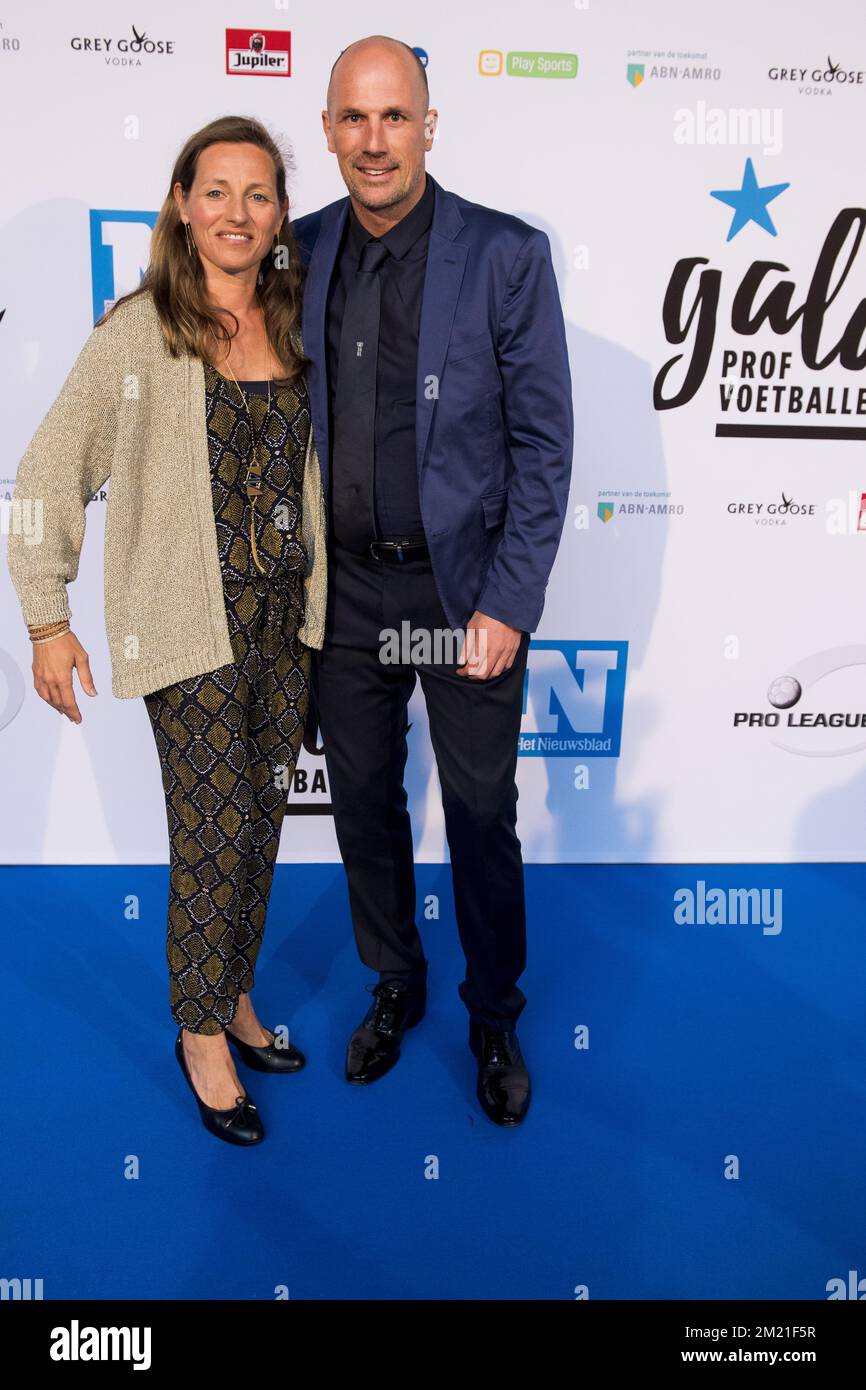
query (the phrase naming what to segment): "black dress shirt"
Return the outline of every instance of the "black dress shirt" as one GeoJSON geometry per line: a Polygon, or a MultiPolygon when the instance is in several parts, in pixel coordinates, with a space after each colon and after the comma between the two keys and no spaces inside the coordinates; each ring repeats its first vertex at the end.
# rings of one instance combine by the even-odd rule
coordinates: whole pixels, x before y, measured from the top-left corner
{"type": "MultiPolygon", "coordinates": [[[[428,177],[421,200],[393,227],[379,239],[390,253],[378,272],[382,284],[376,380],[376,409],[374,435],[374,501],[379,538],[424,538],[418,486],[415,419],[417,355],[423,288],[435,191],[428,177]]],[[[374,239],[358,220],[350,203],[345,227],[328,292],[326,316],[326,341],[330,437],[333,446],[333,410],[336,392],[342,317],[349,285],[355,275],[363,243],[374,239]]],[[[331,470],[336,471],[341,463],[331,449],[331,470]]]]}

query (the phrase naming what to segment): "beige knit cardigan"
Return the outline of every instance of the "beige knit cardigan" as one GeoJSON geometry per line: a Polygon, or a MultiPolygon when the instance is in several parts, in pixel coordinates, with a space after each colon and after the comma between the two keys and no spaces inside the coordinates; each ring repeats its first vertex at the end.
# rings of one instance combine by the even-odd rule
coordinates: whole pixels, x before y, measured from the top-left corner
{"type": "MultiPolygon", "coordinates": [[[[151,295],[145,293],[124,304],[88,337],[58,396],[35,433],[17,469],[6,562],[28,626],[71,616],[66,586],[77,577],[87,503],[110,477],[104,547],[104,600],[113,694],[121,699],[139,696],[232,662],[211,487],[203,362],[190,355],[170,356],[151,295]]],[[[304,577],[305,617],[298,636],[309,647],[322,648],[327,588],[325,507],[319,465],[311,430],[305,461],[302,501],[302,533],[309,560],[304,577]]]]}

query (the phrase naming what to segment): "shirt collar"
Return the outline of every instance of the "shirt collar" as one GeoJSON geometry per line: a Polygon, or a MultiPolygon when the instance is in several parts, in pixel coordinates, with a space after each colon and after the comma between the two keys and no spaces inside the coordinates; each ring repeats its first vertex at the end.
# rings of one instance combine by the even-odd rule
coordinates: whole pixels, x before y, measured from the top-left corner
{"type": "MultiPolygon", "coordinates": [[[[390,254],[397,259],[402,259],[432,223],[434,204],[434,188],[432,180],[425,172],[426,185],[424,193],[412,209],[379,239],[387,248],[390,254]]],[[[359,221],[350,202],[348,219],[350,244],[354,258],[360,257],[361,249],[367,241],[375,239],[359,221]]]]}

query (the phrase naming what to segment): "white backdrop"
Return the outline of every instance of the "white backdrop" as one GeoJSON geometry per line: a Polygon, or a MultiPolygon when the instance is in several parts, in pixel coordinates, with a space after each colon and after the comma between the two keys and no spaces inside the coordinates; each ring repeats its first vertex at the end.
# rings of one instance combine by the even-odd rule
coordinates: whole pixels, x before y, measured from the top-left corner
{"type": "MultiPolygon", "coordinates": [[[[862,372],[864,275],[862,130],[866,108],[866,37],[858,0],[800,8],[782,0],[643,4],[613,0],[416,4],[338,0],[316,7],[265,3],[5,3],[0,10],[0,90],[4,149],[0,227],[0,499],[4,531],[17,462],[92,325],[96,305],[136,284],[177,150],[191,132],[221,113],[251,113],[291,145],[298,166],[289,191],[297,216],[345,192],[319,124],[328,72],[340,48],[367,33],[389,33],[424,51],[440,131],[427,165],[441,184],[466,198],[516,213],[549,234],[563,302],[574,385],[576,444],[570,513],[532,652],[519,774],[519,829],[527,861],[860,860],[866,793],[866,642],[863,613],[866,380],[862,372]],[[269,53],[291,33],[290,76],[227,75],[228,29],[264,32],[269,53]],[[836,258],[821,249],[845,209],[851,225],[836,258]],[[703,349],[707,359],[684,400],[674,401],[703,349]],[[669,288],[679,263],[693,259],[678,297],[669,288]],[[667,405],[653,399],[660,371],[677,355],[660,391],[667,405]],[[753,321],[774,288],[769,319],[753,321]],[[548,756],[534,752],[545,739],[560,746],[548,756]],[[719,437],[718,424],[750,432],[719,437]],[[739,290],[751,271],[754,294],[739,290]]],[[[0,574],[0,735],[5,793],[0,853],[6,862],[164,862],[168,846],[158,760],[142,701],[113,699],[102,618],[103,496],[92,501],[79,578],[70,590],[74,629],[89,651],[100,697],[80,696],[84,724],[76,728],[40,702],[31,687],[31,650],[5,566],[0,574]]],[[[281,842],[281,860],[337,859],[322,759],[305,759],[281,842]]],[[[447,858],[422,700],[415,695],[408,776],[419,860],[447,858]]]]}

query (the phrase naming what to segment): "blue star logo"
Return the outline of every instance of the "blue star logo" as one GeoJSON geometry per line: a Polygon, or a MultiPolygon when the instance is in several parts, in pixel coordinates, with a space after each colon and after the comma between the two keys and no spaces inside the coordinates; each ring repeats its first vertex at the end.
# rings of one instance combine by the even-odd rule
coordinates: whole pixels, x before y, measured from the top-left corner
{"type": "Polygon", "coordinates": [[[766,205],[790,186],[788,182],[759,188],[751,159],[747,157],[741,189],[711,191],[711,196],[732,207],[734,214],[726,240],[730,240],[752,220],[773,236],[777,234],[766,205]]]}

